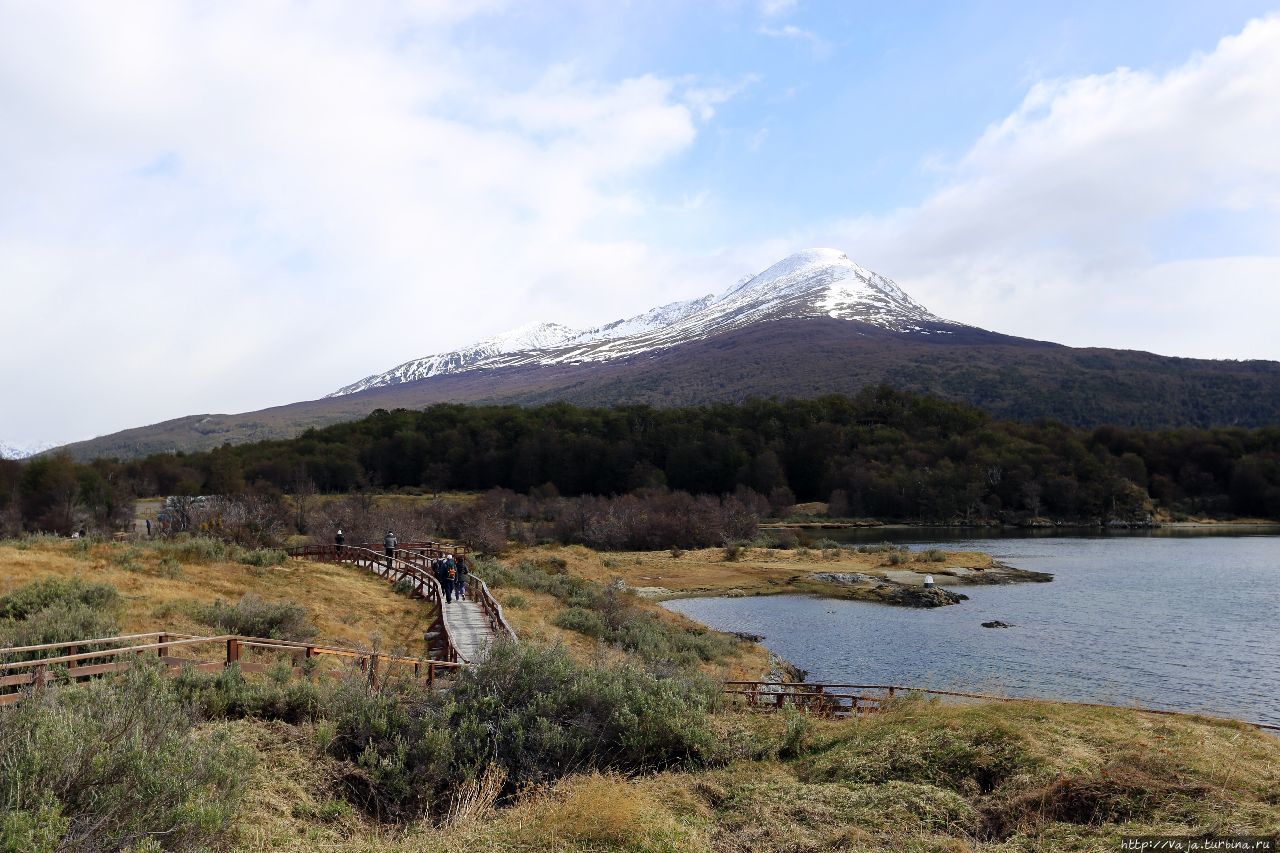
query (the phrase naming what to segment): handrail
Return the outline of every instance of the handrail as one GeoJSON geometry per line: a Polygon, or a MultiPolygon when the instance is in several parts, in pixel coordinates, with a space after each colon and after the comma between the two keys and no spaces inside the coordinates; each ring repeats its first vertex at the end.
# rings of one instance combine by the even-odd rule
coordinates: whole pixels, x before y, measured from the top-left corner
{"type": "MultiPolygon", "coordinates": [[[[160,637],[160,641],[61,656],[0,664],[0,672],[14,672],[18,674],[0,676],[0,688],[21,688],[29,686],[37,689],[60,677],[76,680],[117,672],[133,664],[127,660],[81,666],[81,662],[140,655],[146,652],[157,652],[161,661],[172,670],[188,666],[204,669],[235,664],[250,672],[266,671],[266,664],[241,662],[242,647],[281,651],[311,659],[328,656],[357,660],[364,671],[374,679],[382,666],[413,665],[414,677],[421,677],[425,665],[427,686],[434,685],[437,671],[460,668],[462,663],[430,660],[341,647],[228,634],[205,637],[163,632],[154,632],[146,635],[127,635],[102,639],[106,641],[124,642],[139,637],[160,637]],[[175,657],[165,654],[176,648],[190,647],[205,644],[219,644],[225,646],[225,655],[221,661],[205,661],[197,659],[175,657]],[[54,666],[66,667],[56,672],[50,670],[54,666]]],[[[0,705],[9,704],[21,698],[22,693],[0,693],[0,705]]],[[[0,647],[0,657],[13,648],[0,647]]],[[[73,642],[48,646],[75,646],[73,642]]]]}
{"type": "Polygon", "coordinates": [[[486,582],[478,575],[470,572],[469,576],[473,583],[478,583],[478,594],[476,598],[482,609],[491,628],[496,635],[502,635],[513,643],[518,643],[518,635],[506,620],[501,604],[492,594],[486,582]]]}
{"type": "MultiPolygon", "coordinates": [[[[393,550],[397,552],[403,550],[431,552],[430,556],[437,557],[445,556],[447,554],[462,555],[466,554],[466,547],[460,544],[440,542],[433,540],[397,542],[393,550]]],[[[366,542],[358,546],[368,549],[385,553],[385,544],[380,542],[366,542]]]]}
{"type": "Polygon", "coordinates": [[[112,637],[87,639],[27,646],[0,647],[0,655],[5,655],[22,652],[51,650],[60,648],[84,646],[102,643],[167,636],[184,638],[196,636],[174,633],[176,632],[149,632],[144,633],[112,637]]]}
{"type": "Polygon", "coordinates": [[[770,708],[759,704],[760,697],[768,697],[773,700],[773,707],[781,707],[789,696],[793,704],[806,705],[815,704],[831,713],[838,713],[841,700],[851,700],[851,705],[842,713],[871,713],[886,700],[894,698],[898,692],[1003,702],[1050,702],[1078,707],[1129,710],[1156,715],[1198,717],[1219,722],[1239,723],[1268,731],[1280,731],[1280,724],[1275,724],[1219,717],[1184,711],[1032,697],[1016,697],[899,685],[827,683],[823,682],[774,682],[729,680],[723,682],[723,694],[748,696],[752,707],[770,708]],[[850,690],[881,690],[886,696],[866,696],[843,692],[850,690]]]}

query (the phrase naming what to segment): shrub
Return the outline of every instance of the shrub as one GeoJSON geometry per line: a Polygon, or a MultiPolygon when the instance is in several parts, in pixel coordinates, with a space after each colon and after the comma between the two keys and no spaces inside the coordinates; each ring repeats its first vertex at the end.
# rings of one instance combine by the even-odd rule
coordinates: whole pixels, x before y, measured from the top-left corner
{"type": "Polygon", "coordinates": [[[732,542],[725,545],[723,557],[725,561],[734,562],[738,560],[741,555],[742,548],[740,543],[732,542]]]}
{"type": "Polygon", "coordinates": [[[931,549],[922,553],[919,557],[920,561],[940,563],[947,559],[944,551],[937,549],[931,549]]]}
{"type": "Polygon", "coordinates": [[[156,547],[162,555],[172,557],[180,562],[202,563],[235,560],[242,550],[238,546],[215,538],[201,536],[188,538],[185,536],[161,543],[156,547]]]}
{"type": "Polygon", "coordinates": [[[246,717],[283,721],[294,724],[317,719],[323,699],[322,689],[310,681],[285,677],[248,681],[238,666],[232,665],[214,674],[205,674],[186,667],[174,680],[174,690],[186,705],[197,708],[204,717],[220,719],[238,719],[246,717]]]}
{"type": "MultiPolygon", "coordinates": [[[[120,632],[114,613],[98,610],[81,603],[56,603],[22,620],[0,623],[0,643],[11,646],[40,645],[114,636],[120,632]]],[[[28,660],[65,655],[65,650],[23,652],[15,659],[28,660]]],[[[77,650],[85,652],[107,647],[111,644],[84,644],[77,650]]]]}
{"type": "Polygon", "coordinates": [[[88,583],[78,578],[65,579],[53,577],[40,579],[27,584],[0,599],[0,618],[22,620],[37,612],[53,605],[74,605],[81,604],[94,609],[104,610],[117,608],[123,600],[114,586],[106,584],[88,583]]]}
{"type": "Polygon", "coordinates": [[[0,710],[0,838],[11,850],[16,842],[29,842],[29,849],[115,850],[160,840],[166,850],[196,850],[221,845],[229,831],[251,764],[251,755],[219,731],[198,735],[193,730],[195,721],[157,665],[141,665],[115,678],[70,688],[53,688],[0,710]]]}
{"type": "Polygon", "coordinates": [[[183,572],[180,563],[171,556],[166,556],[161,558],[158,564],[157,571],[160,576],[171,579],[176,579],[182,577],[183,572]]]}
{"type": "Polygon", "coordinates": [[[502,601],[503,607],[514,609],[519,609],[528,606],[528,602],[526,598],[518,594],[506,595],[502,601]]]}
{"type": "Polygon", "coordinates": [[[234,606],[219,600],[212,604],[195,607],[192,615],[196,620],[217,628],[226,633],[247,636],[299,641],[310,639],[317,633],[302,605],[292,601],[266,602],[247,592],[234,606]]]}
{"type": "Polygon", "coordinates": [[[243,564],[258,567],[269,567],[282,565],[287,558],[287,554],[284,550],[271,548],[261,548],[245,551],[238,556],[237,561],[243,564]]]}
{"type": "Polygon", "coordinates": [[[608,629],[602,616],[594,611],[579,607],[570,607],[560,612],[553,620],[554,625],[595,638],[602,638],[608,629]]]}
{"type": "Polygon", "coordinates": [[[417,586],[412,578],[404,577],[397,581],[392,585],[392,589],[395,593],[406,596],[412,596],[417,586]]]}
{"type": "Polygon", "coordinates": [[[440,696],[433,696],[413,684],[385,682],[379,688],[360,678],[350,678],[339,683],[326,695],[322,712],[327,719],[325,750],[345,763],[339,777],[347,798],[370,814],[382,820],[406,820],[435,812],[434,805],[447,799],[452,777],[453,750],[458,738],[445,725],[440,696]]]}
{"type": "Polygon", "coordinates": [[[479,666],[462,674],[452,692],[448,721],[453,737],[455,771],[462,776],[475,779],[492,759],[506,771],[509,791],[591,768],[624,772],[696,766],[715,760],[719,744],[710,727],[707,712],[717,694],[711,685],[698,680],[656,677],[632,665],[584,666],[575,663],[562,647],[542,648],[499,644],[479,666]]]}

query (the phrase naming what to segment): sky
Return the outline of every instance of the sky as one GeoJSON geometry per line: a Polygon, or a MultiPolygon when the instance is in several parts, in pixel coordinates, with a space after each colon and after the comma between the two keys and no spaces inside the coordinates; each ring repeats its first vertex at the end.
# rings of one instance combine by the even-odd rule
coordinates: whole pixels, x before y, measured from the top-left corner
{"type": "Polygon", "coordinates": [[[1077,346],[1110,346],[1200,358],[1280,359],[1280,7],[1243,0],[1073,3],[760,0],[534,2],[424,0],[192,2],[0,0],[0,443],[19,447],[71,441],[194,413],[245,411],[312,398],[422,355],[448,351],[533,320],[588,327],[724,288],[796,250],[825,245],[890,278],[938,315],[998,331],[1077,346]]]}

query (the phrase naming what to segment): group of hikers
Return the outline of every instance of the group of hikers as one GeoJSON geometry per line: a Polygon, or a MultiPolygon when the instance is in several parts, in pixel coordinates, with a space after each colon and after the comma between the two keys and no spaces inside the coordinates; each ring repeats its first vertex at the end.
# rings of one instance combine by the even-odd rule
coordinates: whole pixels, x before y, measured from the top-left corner
{"type": "MultiPolygon", "coordinates": [[[[432,573],[444,592],[446,603],[452,603],[455,596],[461,601],[465,600],[469,575],[469,565],[467,557],[461,554],[445,553],[442,557],[429,559],[428,564],[432,573]]],[[[397,545],[397,536],[389,529],[384,537],[384,550],[389,561],[394,558],[397,545]]],[[[334,538],[335,545],[342,547],[345,543],[345,535],[339,528],[334,538]]]]}

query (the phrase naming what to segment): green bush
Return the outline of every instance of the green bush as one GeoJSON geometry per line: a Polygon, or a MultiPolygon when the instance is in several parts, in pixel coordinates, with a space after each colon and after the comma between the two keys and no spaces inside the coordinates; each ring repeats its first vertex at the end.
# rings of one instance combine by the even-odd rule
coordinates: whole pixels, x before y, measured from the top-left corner
{"type": "MultiPolygon", "coordinates": [[[[58,643],[114,636],[121,632],[114,613],[98,610],[81,603],[56,603],[20,621],[0,622],[0,644],[11,646],[26,646],[58,643]]],[[[65,650],[24,652],[12,658],[27,660],[65,655],[65,650]]],[[[86,652],[108,647],[111,644],[83,644],[77,651],[86,652]]]]}
{"type": "Polygon", "coordinates": [[[608,629],[602,616],[594,611],[579,607],[570,607],[560,612],[553,620],[554,625],[595,638],[600,638],[604,636],[608,629]]]}
{"type": "Polygon", "coordinates": [[[37,612],[56,604],[63,605],[81,605],[100,610],[115,609],[123,602],[116,588],[108,584],[88,583],[79,578],[67,579],[52,577],[33,581],[0,598],[0,618],[22,620],[37,612]]]}
{"type": "Polygon", "coordinates": [[[219,600],[209,605],[199,605],[194,608],[192,615],[196,620],[219,629],[225,633],[245,636],[300,641],[308,640],[316,635],[316,628],[310,620],[304,607],[293,601],[267,602],[250,593],[246,593],[234,606],[219,600]]]}
{"type": "Polygon", "coordinates": [[[237,561],[243,564],[258,567],[269,567],[283,565],[288,555],[284,550],[271,548],[261,548],[252,550],[244,551],[237,556],[237,561]]]}
{"type": "Polygon", "coordinates": [[[708,683],[680,678],[660,679],[632,665],[591,667],[578,664],[561,648],[544,649],[500,643],[478,667],[462,672],[449,693],[428,693],[413,683],[388,682],[376,687],[357,677],[332,686],[322,705],[323,747],[346,768],[340,775],[348,798],[372,815],[385,820],[404,820],[429,815],[438,820],[445,817],[451,800],[463,782],[478,779],[494,763],[507,774],[505,794],[574,773],[594,769],[630,772],[702,765],[720,760],[721,747],[709,724],[708,710],[718,694],[708,683]]]}
{"type": "Polygon", "coordinates": [[[163,555],[172,557],[182,563],[203,563],[236,560],[243,550],[238,546],[212,537],[186,537],[185,535],[175,539],[158,543],[155,548],[163,555]]]}
{"type": "Polygon", "coordinates": [[[160,576],[170,579],[179,579],[183,574],[181,565],[177,560],[170,556],[161,557],[157,567],[157,571],[160,576]]]}
{"type": "Polygon", "coordinates": [[[453,750],[457,737],[448,729],[440,698],[411,683],[384,682],[380,687],[372,687],[365,679],[349,678],[332,687],[325,698],[323,709],[327,741],[324,745],[329,754],[343,762],[340,780],[347,798],[373,816],[383,820],[406,820],[433,813],[439,815],[447,808],[453,776],[453,750]]]}
{"type": "Polygon", "coordinates": [[[198,709],[204,718],[237,719],[247,717],[282,721],[294,724],[318,719],[324,694],[322,688],[307,680],[284,677],[248,681],[237,665],[232,665],[215,674],[200,673],[186,667],[174,680],[175,693],[189,706],[198,709]]]}
{"type": "Polygon", "coordinates": [[[719,693],[706,681],[683,678],[659,678],[633,665],[585,666],[575,663],[563,647],[539,648],[500,643],[477,668],[463,673],[451,692],[446,725],[453,734],[454,774],[462,778],[478,778],[492,760],[506,770],[508,791],[590,769],[610,769],[626,772],[703,765],[717,760],[719,746],[706,714],[719,693]]]}
{"type": "Polygon", "coordinates": [[[53,688],[0,709],[0,838],[8,849],[115,850],[158,841],[166,850],[207,849],[225,844],[251,765],[251,753],[233,743],[221,729],[198,735],[194,730],[195,720],[158,665],[142,665],[115,678],[70,688],[53,688]]]}

